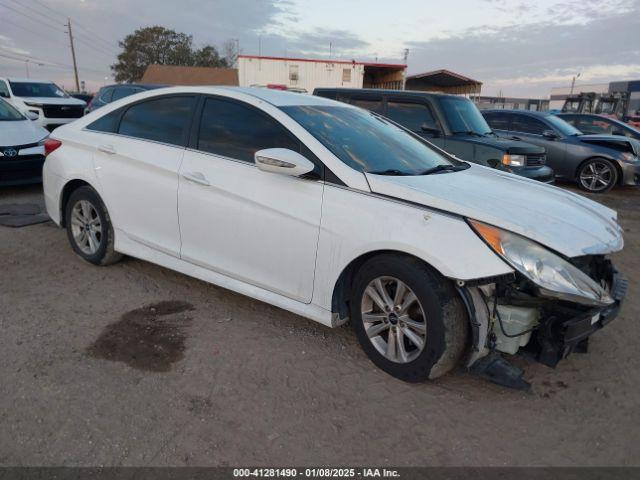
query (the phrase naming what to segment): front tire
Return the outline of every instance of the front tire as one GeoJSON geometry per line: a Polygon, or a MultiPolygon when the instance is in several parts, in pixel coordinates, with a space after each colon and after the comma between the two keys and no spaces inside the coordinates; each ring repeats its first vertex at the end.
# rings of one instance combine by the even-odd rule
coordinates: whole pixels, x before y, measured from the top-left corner
{"type": "Polygon", "coordinates": [[[107,265],[117,262],[123,256],[114,250],[114,233],[106,207],[97,193],[92,187],[83,186],[72,192],[66,205],[65,212],[66,227],[68,238],[74,252],[87,261],[96,265],[107,265]]]}
{"type": "Polygon", "coordinates": [[[577,177],[579,187],[584,190],[593,193],[605,193],[609,191],[616,185],[618,178],[618,173],[614,164],[609,160],[602,158],[596,158],[586,161],[580,168],[577,177]]]}
{"type": "Polygon", "coordinates": [[[355,276],[350,303],[351,317],[360,344],[374,364],[394,377],[410,382],[419,382],[440,377],[455,367],[465,352],[468,344],[468,318],[463,303],[452,284],[419,260],[406,256],[390,254],[375,257],[364,264],[355,276]]]}

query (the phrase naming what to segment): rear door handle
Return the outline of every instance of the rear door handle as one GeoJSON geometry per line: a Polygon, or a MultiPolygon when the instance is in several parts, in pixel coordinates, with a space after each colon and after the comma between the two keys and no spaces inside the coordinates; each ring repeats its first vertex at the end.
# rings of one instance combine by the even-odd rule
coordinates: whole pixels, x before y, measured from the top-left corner
{"type": "Polygon", "coordinates": [[[111,145],[101,145],[96,148],[100,151],[107,154],[112,155],[116,154],[116,152],[115,148],[111,145]]]}
{"type": "Polygon", "coordinates": [[[181,175],[187,180],[204,186],[210,186],[210,183],[206,178],[201,172],[185,172],[181,175]]]}

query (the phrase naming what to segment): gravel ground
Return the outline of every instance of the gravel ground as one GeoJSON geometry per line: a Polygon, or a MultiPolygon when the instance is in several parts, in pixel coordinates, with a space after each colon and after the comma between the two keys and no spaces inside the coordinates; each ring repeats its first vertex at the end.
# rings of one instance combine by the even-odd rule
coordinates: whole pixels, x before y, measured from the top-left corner
{"type": "MultiPolygon", "coordinates": [[[[22,228],[0,228],[0,465],[107,465],[398,465],[640,465],[640,358],[638,351],[640,301],[635,287],[639,284],[640,189],[626,188],[595,198],[618,210],[626,233],[626,247],[614,260],[630,281],[630,290],[620,318],[592,338],[589,354],[574,354],[555,370],[518,358],[534,388],[527,393],[500,388],[460,371],[434,382],[416,385],[402,383],[376,369],[361,351],[350,328],[329,329],[295,315],[168,270],[130,258],[110,267],[94,267],[72,254],[64,232],[50,222],[22,228]]],[[[39,186],[0,190],[0,203],[43,203],[39,186]]]]}

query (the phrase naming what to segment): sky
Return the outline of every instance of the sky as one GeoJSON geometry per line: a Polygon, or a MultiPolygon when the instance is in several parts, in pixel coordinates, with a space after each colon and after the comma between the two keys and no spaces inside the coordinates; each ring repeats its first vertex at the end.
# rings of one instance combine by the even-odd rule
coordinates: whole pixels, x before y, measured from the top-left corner
{"type": "Polygon", "coordinates": [[[277,56],[294,56],[402,62],[404,51],[408,49],[408,74],[445,68],[481,81],[483,94],[548,98],[551,88],[570,85],[572,78],[580,73],[576,85],[640,78],[640,0],[449,0],[445,2],[432,0],[223,0],[0,0],[0,76],[27,76],[53,80],[70,90],[74,87],[72,64],[66,21],[71,18],[80,78],[91,92],[113,80],[110,69],[119,50],[118,42],[138,28],[159,25],[192,35],[195,46],[210,44],[220,47],[227,39],[238,40],[241,53],[277,56]]]}

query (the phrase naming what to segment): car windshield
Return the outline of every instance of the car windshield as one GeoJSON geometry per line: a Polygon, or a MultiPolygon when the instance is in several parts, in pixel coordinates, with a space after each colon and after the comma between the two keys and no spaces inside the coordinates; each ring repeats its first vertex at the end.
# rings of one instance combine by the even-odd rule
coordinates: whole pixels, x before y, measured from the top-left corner
{"type": "Polygon", "coordinates": [[[547,115],[546,120],[557,130],[562,134],[566,136],[576,136],[583,134],[579,130],[564,120],[554,115],[547,115]]]}
{"type": "Polygon", "coordinates": [[[480,135],[486,135],[492,133],[491,129],[475,104],[468,99],[461,97],[441,97],[439,101],[452,133],[466,133],[480,135]]]}
{"type": "Polygon", "coordinates": [[[10,81],[11,90],[15,96],[22,97],[43,97],[64,98],[68,98],[68,94],[55,84],[50,82],[20,82],[10,81]]]}
{"type": "Polygon", "coordinates": [[[289,106],[280,108],[301,125],[343,162],[355,170],[386,175],[416,175],[425,174],[435,168],[439,171],[444,171],[466,167],[466,164],[448,158],[440,154],[423,141],[382,117],[364,109],[335,106],[289,106]]]}
{"type": "Polygon", "coordinates": [[[25,120],[25,117],[16,109],[5,101],[0,99],[0,121],[18,121],[25,120]]]}

